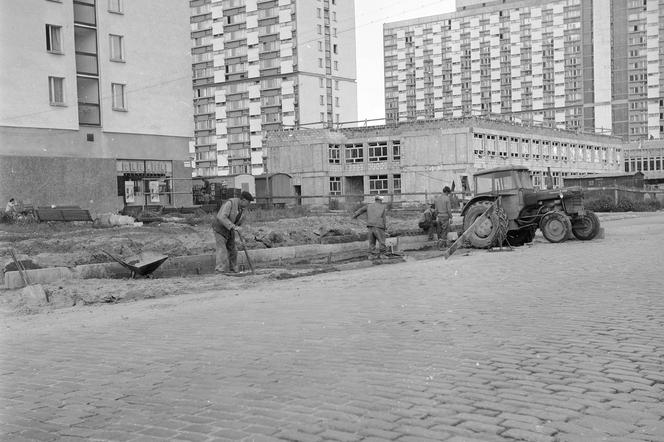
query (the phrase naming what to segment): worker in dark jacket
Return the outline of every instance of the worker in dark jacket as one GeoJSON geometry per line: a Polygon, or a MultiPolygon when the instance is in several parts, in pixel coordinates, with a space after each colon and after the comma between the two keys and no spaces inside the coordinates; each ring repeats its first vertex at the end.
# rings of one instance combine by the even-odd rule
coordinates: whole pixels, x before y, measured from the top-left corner
{"type": "Polygon", "coordinates": [[[437,213],[433,205],[431,205],[424,211],[418,222],[418,225],[428,236],[429,241],[434,239],[434,233],[438,233],[438,226],[437,213]]]}
{"type": "Polygon", "coordinates": [[[215,271],[226,273],[237,273],[237,251],[234,233],[242,223],[245,215],[245,210],[254,199],[250,192],[243,191],[240,198],[232,198],[223,203],[213,222],[212,227],[214,233],[216,245],[216,260],[215,271]]]}
{"type": "Polygon", "coordinates": [[[437,196],[434,200],[434,206],[438,214],[438,232],[439,245],[442,247],[447,247],[447,239],[450,225],[452,222],[452,213],[451,204],[449,196],[451,192],[450,187],[444,186],[442,195],[437,196]]]}
{"type": "Polygon", "coordinates": [[[366,212],[367,216],[367,221],[369,248],[370,257],[378,257],[387,250],[385,241],[386,233],[386,211],[387,207],[383,203],[383,197],[376,194],[375,202],[367,204],[356,211],[352,217],[354,219],[366,212]],[[379,244],[379,251],[375,250],[377,240],[379,244]]]}

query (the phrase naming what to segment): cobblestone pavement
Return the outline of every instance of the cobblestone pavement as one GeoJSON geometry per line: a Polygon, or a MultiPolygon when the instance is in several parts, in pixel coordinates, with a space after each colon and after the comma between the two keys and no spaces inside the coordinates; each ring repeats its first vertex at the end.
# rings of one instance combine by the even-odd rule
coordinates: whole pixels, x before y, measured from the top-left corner
{"type": "Polygon", "coordinates": [[[482,441],[515,440],[538,441],[664,441],[664,312],[663,281],[664,212],[651,216],[606,222],[606,239],[558,244],[542,242],[507,253],[474,252],[467,255],[375,267],[273,282],[240,292],[220,290],[117,305],[86,307],[30,316],[2,318],[0,377],[0,439],[10,441],[32,440],[195,441],[224,440],[269,441],[482,441]]]}

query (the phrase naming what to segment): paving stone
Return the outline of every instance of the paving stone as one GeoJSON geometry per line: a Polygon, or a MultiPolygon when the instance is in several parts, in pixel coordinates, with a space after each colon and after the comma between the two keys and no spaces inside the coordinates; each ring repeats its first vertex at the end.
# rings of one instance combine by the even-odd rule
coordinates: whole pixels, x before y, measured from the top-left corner
{"type": "Polygon", "coordinates": [[[198,281],[178,296],[113,305],[60,310],[47,315],[3,316],[3,352],[16,357],[0,359],[0,439],[27,439],[22,432],[59,438],[129,437],[133,440],[281,440],[317,441],[359,437],[389,440],[467,440],[498,441],[552,437],[567,440],[659,440],[662,434],[663,398],[664,300],[661,295],[661,246],[664,242],[664,213],[605,223],[612,240],[551,244],[543,241],[506,255],[471,251],[466,255],[344,271],[291,280],[259,280],[196,294],[198,281]],[[555,287],[555,291],[533,291],[532,287],[555,287]]]}
{"type": "Polygon", "coordinates": [[[553,442],[557,439],[549,435],[546,435],[538,433],[532,432],[522,429],[511,428],[500,435],[503,437],[522,441],[535,442],[553,442]]]}

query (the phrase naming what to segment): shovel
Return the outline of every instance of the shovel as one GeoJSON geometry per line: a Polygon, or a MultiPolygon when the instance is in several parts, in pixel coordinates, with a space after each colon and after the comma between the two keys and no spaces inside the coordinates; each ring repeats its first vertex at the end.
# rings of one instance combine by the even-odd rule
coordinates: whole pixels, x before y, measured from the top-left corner
{"type": "Polygon", "coordinates": [[[32,285],[30,282],[29,277],[23,265],[17,258],[14,250],[10,248],[10,253],[25,286],[22,290],[22,294],[27,298],[38,302],[42,299],[45,299],[47,303],[50,302],[48,295],[44,290],[41,284],[36,284],[32,285]]]}
{"type": "Polygon", "coordinates": [[[252,274],[255,274],[254,269],[248,253],[242,236],[238,230],[234,230],[238,237],[240,241],[240,243],[245,254],[247,261],[248,264],[252,274]]]}

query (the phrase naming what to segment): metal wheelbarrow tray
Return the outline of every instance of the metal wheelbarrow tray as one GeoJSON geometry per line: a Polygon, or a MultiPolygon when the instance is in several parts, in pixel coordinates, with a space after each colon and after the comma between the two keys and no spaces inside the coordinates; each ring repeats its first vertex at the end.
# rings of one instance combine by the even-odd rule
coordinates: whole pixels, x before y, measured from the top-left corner
{"type": "Polygon", "coordinates": [[[147,252],[142,252],[136,255],[131,256],[127,258],[121,259],[104,250],[102,251],[124,267],[131,271],[131,277],[135,278],[136,274],[147,277],[159,267],[162,263],[168,259],[168,255],[164,255],[147,252]]]}

